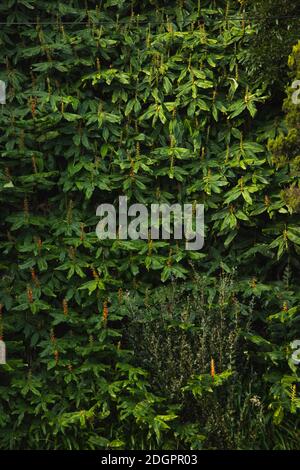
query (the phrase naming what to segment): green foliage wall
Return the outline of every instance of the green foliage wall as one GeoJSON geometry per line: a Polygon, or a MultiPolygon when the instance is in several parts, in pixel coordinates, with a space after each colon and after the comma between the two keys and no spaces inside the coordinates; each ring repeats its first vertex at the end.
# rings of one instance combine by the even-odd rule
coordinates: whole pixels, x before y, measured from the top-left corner
{"type": "Polygon", "coordinates": [[[295,254],[300,243],[299,229],[280,191],[291,181],[287,165],[275,166],[266,148],[267,139],[277,136],[282,124],[275,125],[259,110],[270,94],[263,83],[250,84],[243,64],[247,48],[255,31],[255,22],[248,20],[243,2],[185,1],[171,2],[139,1],[25,1],[4,0],[0,6],[0,45],[1,79],[7,82],[7,104],[0,109],[1,265],[1,323],[8,350],[8,364],[1,369],[1,400],[0,447],[118,447],[137,423],[156,440],[173,416],[172,411],[148,390],[143,371],[130,365],[130,353],[122,349],[120,324],[125,311],[120,302],[128,287],[144,294],[147,286],[172,279],[189,277],[191,261],[197,269],[214,273],[238,266],[242,275],[251,278],[259,266],[262,282],[285,268],[288,256],[291,267],[300,267],[295,254]],[[187,252],[181,244],[153,241],[99,241],[95,233],[97,204],[116,201],[121,194],[127,195],[131,202],[187,202],[204,203],[206,212],[206,243],[202,252],[187,252]],[[78,426],[89,422],[88,435],[83,435],[78,426]],[[73,431],[61,438],[67,426],[73,431]]]}
{"type": "Polygon", "coordinates": [[[248,50],[248,55],[246,59],[248,72],[251,77],[251,81],[257,79],[274,85],[273,92],[273,100],[278,103],[282,98],[282,93],[288,79],[288,68],[286,67],[287,59],[291,51],[292,47],[297,41],[299,37],[299,22],[300,6],[298,0],[245,0],[250,17],[257,18],[253,43],[248,50]]]}

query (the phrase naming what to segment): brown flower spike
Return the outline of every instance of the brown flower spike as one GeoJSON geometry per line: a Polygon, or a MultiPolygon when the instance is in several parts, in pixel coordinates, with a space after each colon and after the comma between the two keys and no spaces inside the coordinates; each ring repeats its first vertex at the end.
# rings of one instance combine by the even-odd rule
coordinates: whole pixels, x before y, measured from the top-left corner
{"type": "Polygon", "coordinates": [[[108,312],[107,301],[104,301],[103,306],[103,310],[102,317],[103,315],[103,320],[106,324],[108,316],[108,312]]]}

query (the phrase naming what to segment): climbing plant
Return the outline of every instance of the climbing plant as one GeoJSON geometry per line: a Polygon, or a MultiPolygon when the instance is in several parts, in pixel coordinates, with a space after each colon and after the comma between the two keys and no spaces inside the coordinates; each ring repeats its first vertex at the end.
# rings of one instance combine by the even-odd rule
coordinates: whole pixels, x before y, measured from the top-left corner
{"type": "Polygon", "coordinates": [[[180,412],[151,390],[145,371],[132,362],[132,353],[123,346],[123,328],[128,314],[122,300],[131,290],[143,296],[150,286],[189,278],[193,269],[214,275],[237,268],[247,283],[259,269],[260,277],[255,287],[262,290],[269,280],[280,275],[288,263],[297,278],[299,237],[296,215],[291,213],[284,189],[292,181],[288,162],[277,165],[267,147],[268,139],[277,137],[284,127],[280,119],[274,125],[274,116],[263,108],[270,98],[269,86],[258,80],[250,82],[244,59],[256,29],[256,21],[248,17],[245,1],[129,1],[62,1],[2,0],[0,7],[0,79],[6,83],[6,104],[1,106],[0,114],[1,284],[1,334],[7,345],[7,365],[1,366],[0,407],[0,448],[98,448],[163,446],[163,434],[168,435],[168,445],[200,448],[203,438],[200,429],[175,427],[180,412]],[[204,203],[206,235],[204,248],[200,252],[186,251],[184,243],[153,240],[98,240],[95,231],[97,222],[96,209],[101,202],[117,203],[119,195],[127,195],[129,203],[178,202],[204,203]]]}

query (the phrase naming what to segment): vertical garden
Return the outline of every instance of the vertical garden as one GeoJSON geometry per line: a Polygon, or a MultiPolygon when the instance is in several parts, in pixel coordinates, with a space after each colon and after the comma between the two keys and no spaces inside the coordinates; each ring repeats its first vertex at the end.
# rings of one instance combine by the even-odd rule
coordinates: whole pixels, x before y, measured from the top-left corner
{"type": "Polygon", "coordinates": [[[294,101],[296,80],[300,80],[300,8],[297,1],[209,0],[102,0],[52,0],[2,0],[0,6],[0,78],[6,85],[6,103],[0,106],[0,274],[0,336],[6,347],[6,364],[0,365],[0,449],[299,449],[300,367],[295,344],[300,340],[300,155],[300,104],[294,101]],[[98,240],[96,208],[101,203],[115,204],[123,194],[131,204],[205,204],[205,244],[200,251],[188,251],[181,240],[149,240],[98,240]]]}

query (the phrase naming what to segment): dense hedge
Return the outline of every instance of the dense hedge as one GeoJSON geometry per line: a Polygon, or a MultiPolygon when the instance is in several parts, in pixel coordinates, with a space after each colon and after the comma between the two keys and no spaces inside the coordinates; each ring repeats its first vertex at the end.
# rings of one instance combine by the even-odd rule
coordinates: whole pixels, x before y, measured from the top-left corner
{"type": "MultiPolygon", "coordinates": [[[[144,371],[132,363],[131,353],[122,346],[122,318],[128,314],[123,301],[127,289],[143,296],[152,285],[189,277],[193,269],[215,275],[238,267],[241,283],[246,286],[255,275],[252,287],[258,296],[268,289],[267,281],[279,279],[288,265],[292,272],[298,270],[300,237],[297,216],[281,191],[298,178],[289,172],[288,162],[277,164],[265,145],[284,128],[280,120],[275,125],[273,109],[267,105],[270,95],[267,83],[250,80],[245,66],[247,49],[255,32],[255,20],[248,20],[244,2],[184,1],[172,2],[108,0],[103,2],[73,0],[67,3],[59,1],[3,0],[0,6],[1,79],[7,82],[7,104],[1,107],[0,165],[1,211],[1,323],[8,352],[8,365],[1,366],[0,447],[63,448],[138,446],[162,446],[161,435],[177,412],[149,388],[144,371]],[[96,236],[96,207],[103,202],[116,203],[118,196],[125,194],[131,202],[192,202],[205,204],[206,230],[205,248],[200,252],[185,251],[184,244],[158,241],[99,241],[96,236]]],[[[190,440],[187,431],[177,427],[167,446],[199,446],[203,439],[197,429],[190,440]]]]}

